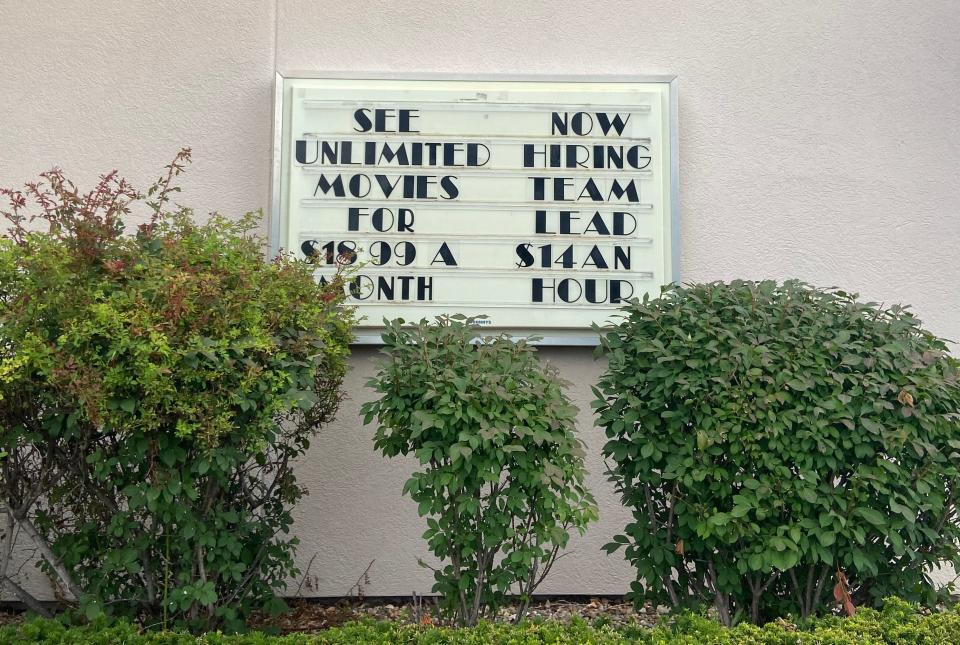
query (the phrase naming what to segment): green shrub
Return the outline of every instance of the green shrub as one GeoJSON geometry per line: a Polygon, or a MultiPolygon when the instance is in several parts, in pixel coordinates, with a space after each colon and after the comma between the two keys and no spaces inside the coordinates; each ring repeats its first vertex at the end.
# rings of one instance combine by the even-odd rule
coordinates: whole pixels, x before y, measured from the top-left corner
{"type": "Polygon", "coordinates": [[[960,644],[960,610],[923,616],[906,603],[892,599],[879,611],[865,609],[852,618],[829,618],[814,620],[800,626],[782,620],[760,627],[744,623],[732,629],[697,615],[683,615],[673,622],[650,629],[637,626],[595,628],[576,618],[569,625],[551,621],[513,625],[483,623],[471,628],[426,627],[384,622],[355,623],[310,634],[293,634],[286,636],[269,636],[259,633],[226,636],[218,633],[208,633],[198,637],[172,632],[142,632],[128,623],[108,624],[101,621],[88,626],[70,628],[55,620],[34,620],[21,625],[0,628],[0,642],[11,645],[30,644],[112,645],[119,642],[128,645],[345,645],[367,644],[480,645],[503,643],[516,645],[567,644],[624,645],[628,643],[655,645],[871,645],[911,643],[929,645],[960,644]]]}
{"type": "Polygon", "coordinates": [[[483,338],[474,343],[479,331],[467,321],[442,317],[435,326],[423,321],[408,328],[400,321],[388,322],[383,338],[388,360],[370,384],[381,398],[362,407],[366,423],[379,419],[374,445],[388,457],[413,454],[423,467],[406,482],[403,491],[419,504],[419,515],[428,517],[425,538],[432,553],[445,564],[435,572],[435,590],[444,597],[444,608],[462,624],[473,624],[480,616],[491,613],[513,592],[525,603],[550,570],[560,550],[566,546],[571,528],[581,531],[598,515],[593,499],[584,485],[583,448],[574,431],[576,409],[570,404],[554,371],[540,364],[534,349],[524,341],[515,342],[505,336],[483,338]]]}
{"type": "Polygon", "coordinates": [[[598,386],[596,406],[609,440],[603,452],[612,463],[611,474],[634,518],[607,551],[625,546],[626,557],[638,569],[632,595],[683,607],[711,601],[727,624],[741,614],[756,622],[789,613],[805,617],[822,610],[833,596],[856,605],[872,605],[888,594],[931,603],[935,598],[930,569],[939,562],[960,563],[956,507],[960,483],[960,391],[957,360],[949,356],[944,342],[921,328],[920,321],[902,307],[881,308],[840,291],[819,291],[801,283],[737,282],[670,287],[658,298],[629,303],[621,323],[602,331],[602,350],[610,363],[598,386]]]}
{"type": "Polygon", "coordinates": [[[40,547],[44,568],[92,618],[102,612],[143,614],[154,620],[196,626],[233,625],[253,607],[278,607],[274,594],[293,572],[290,507],[302,496],[290,463],[307,449],[311,436],[338,408],[352,315],[340,306],[342,286],[318,287],[308,265],[283,257],[265,263],[255,214],[234,223],[216,215],[201,225],[186,208],[168,210],[173,180],[190,156],[185,150],[145,198],[112,174],[83,196],[56,170],[44,175],[45,184],[29,186],[26,194],[9,190],[11,236],[0,240],[0,443],[6,452],[0,479],[10,528],[17,524],[40,547]],[[124,235],[123,219],[138,216],[145,208],[146,222],[132,235],[124,235]],[[40,212],[26,215],[31,195],[40,212]]]}

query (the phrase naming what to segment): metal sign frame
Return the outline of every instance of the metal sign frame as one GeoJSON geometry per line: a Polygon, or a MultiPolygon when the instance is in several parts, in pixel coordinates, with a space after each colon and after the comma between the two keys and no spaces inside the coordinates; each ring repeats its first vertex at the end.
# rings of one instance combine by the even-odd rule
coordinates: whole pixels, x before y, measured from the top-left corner
{"type": "MultiPolygon", "coordinates": [[[[669,105],[668,109],[670,164],[669,178],[671,237],[669,244],[672,264],[671,271],[674,282],[680,282],[679,196],[678,79],[673,75],[551,75],[408,73],[314,72],[290,71],[286,73],[276,72],[274,91],[273,152],[271,171],[271,204],[269,218],[269,245],[271,257],[279,251],[282,213],[281,188],[285,155],[284,142],[286,138],[284,114],[285,81],[289,79],[390,80],[508,82],[637,83],[669,83],[669,105]]],[[[595,346],[599,344],[598,334],[582,329],[551,329],[538,333],[534,330],[496,327],[489,331],[498,333],[504,332],[517,337],[535,336],[539,338],[534,344],[550,346],[595,346]]],[[[368,345],[382,345],[380,331],[375,328],[357,330],[355,344],[368,345]]]]}

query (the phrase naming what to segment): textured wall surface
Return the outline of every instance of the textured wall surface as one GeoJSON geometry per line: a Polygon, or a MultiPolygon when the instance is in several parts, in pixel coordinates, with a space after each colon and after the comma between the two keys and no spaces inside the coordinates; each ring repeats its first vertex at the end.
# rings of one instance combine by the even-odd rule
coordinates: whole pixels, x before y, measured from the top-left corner
{"type": "MultiPolygon", "coordinates": [[[[203,211],[239,212],[269,205],[273,72],[411,72],[493,74],[678,74],[680,81],[681,274],[684,280],[799,277],[822,286],[838,285],[878,301],[911,303],[934,332],[960,341],[960,38],[960,11],[956,0],[808,2],[690,0],[637,2],[538,0],[313,1],[94,3],[74,2],[0,2],[0,185],[15,185],[55,163],[85,181],[113,167],[144,185],[181,144],[193,146],[196,160],[180,200],[203,211]]],[[[431,576],[415,562],[423,553],[415,507],[397,495],[411,464],[383,461],[371,451],[372,428],[360,425],[356,409],[368,395],[362,385],[373,369],[374,351],[358,349],[349,381],[350,399],[301,464],[299,475],[312,492],[296,512],[303,566],[317,553],[304,588],[310,594],[334,596],[345,594],[372,559],[368,594],[405,594],[429,589],[431,576]]],[[[606,557],[598,549],[627,519],[604,480],[597,452],[603,439],[589,418],[589,386],[602,368],[586,350],[552,349],[543,352],[573,382],[571,394],[583,410],[580,429],[591,450],[592,485],[601,503],[602,521],[560,561],[545,591],[561,593],[623,593],[632,575],[618,557],[606,557]]]]}
{"type": "Polygon", "coordinates": [[[101,173],[115,169],[145,190],[182,146],[193,147],[195,163],[182,184],[181,203],[192,205],[199,212],[239,213],[269,206],[275,41],[273,1],[127,2],[120,0],[96,3],[79,0],[35,2],[30,0],[0,3],[0,185],[14,186],[57,164],[79,183],[92,184],[101,173]]]}

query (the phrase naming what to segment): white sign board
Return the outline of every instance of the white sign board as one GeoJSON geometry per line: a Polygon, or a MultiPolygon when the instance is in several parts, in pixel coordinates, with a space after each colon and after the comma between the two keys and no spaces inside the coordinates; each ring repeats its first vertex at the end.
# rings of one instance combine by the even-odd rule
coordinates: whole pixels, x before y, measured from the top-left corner
{"type": "Polygon", "coordinates": [[[675,86],[671,81],[621,82],[425,80],[370,80],[283,78],[278,87],[279,140],[273,237],[275,247],[317,260],[317,279],[327,279],[346,257],[351,264],[347,301],[358,306],[362,329],[381,327],[383,318],[431,319],[440,314],[486,315],[489,327],[526,333],[539,330],[554,339],[588,337],[591,322],[605,322],[628,299],[658,293],[661,286],[676,279],[676,187],[675,86]]]}

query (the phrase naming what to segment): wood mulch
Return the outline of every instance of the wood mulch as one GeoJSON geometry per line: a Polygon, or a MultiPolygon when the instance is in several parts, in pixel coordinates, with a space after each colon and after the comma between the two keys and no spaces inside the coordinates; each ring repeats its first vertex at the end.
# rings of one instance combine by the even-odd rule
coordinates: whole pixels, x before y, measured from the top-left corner
{"type": "Polygon", "coordinates": [[[22,621],[24,615],[23,612],[11,609],[0,609],[0,626],[18,623],[22,621]]]}
{"type": "MultiPolygon", "coordinates": [[[[314,632],[365,618],[369,619],[426,624],[439,624],[431,598],[426,598],[419,610],[411,603],[346,600],[333,605],[304,599],[289,601],[291,611],[277,618],[255,616],[251,626],[256,628],[276,630],[282,633],[314,632]]],[[[527,620],[555,620],[568,623],[575,615],[592,624],[609,624],[615,626],[634,624],[645,627],[652,627],[661,616],[669,613],[669,608],[647,605],[638,611],[631,603],[601,598],[580,600],[548,599],[533,604],[527,611],[527,620]]],[[[495,620],[506,622],[513,621],[517,610],[517,606],[505,606],[500,609],[495,620]]]]}
{"type": "MultiPolygon", "coordinates": [[[[287,601],[291,611],[274,618],[259,614],[251,616],[250,627],[283,633],[316,632],[363,619],[368,619],[425,624],[440,624],[433,599],[428,597],[423,599],[419,611],[408,599],[396,601],[345,599],[333,604],[323,599],[314,600],[301,598],[287,601]]],[[[586,599],[546,599],[532,604],[527,613],[527,620],[555,620],[568,623],[575,615],[594,625],[607,624],[618,626],[637,624],[644,627],[653,627],[660,617],[668,613],[668,608],[647,605],[638,611],[630,604],[617,599],[590,598],[586,599]]],[[[0,626],[21,622],[26,615],[23,611],[8,607],[0,609],[0,626]]],[[[514,620],[517,606],[505,606],[500,609],[494,620],[508,622],[514,620]]]]}

